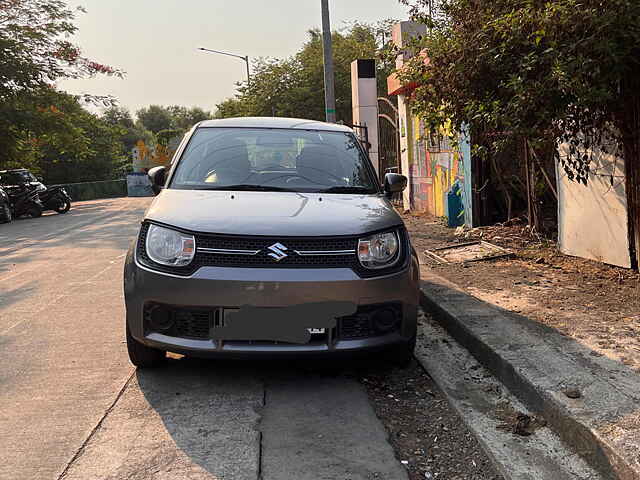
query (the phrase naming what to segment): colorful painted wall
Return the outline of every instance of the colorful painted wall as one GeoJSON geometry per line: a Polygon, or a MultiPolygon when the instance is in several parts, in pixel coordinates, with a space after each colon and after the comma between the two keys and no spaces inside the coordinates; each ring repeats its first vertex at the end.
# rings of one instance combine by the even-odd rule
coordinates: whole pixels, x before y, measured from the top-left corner
{"type": "Polygon", "coordinates": [[[464,184],[464,178],[463,157],[461,151],[453,147],[450,138],[451,133],[445,130],[436,132],[430,131],[419,118],[411,116],[413,137],[412,142],[412,153],[409,164],[409,170],[411,205],[411,210],[428,213],[441,217],[446,216],[446,195],[457,180],[462,188],[464,184]]]}
{"type": "Polygon", "coordinates": [[[160,144],[150,145],[145,144],[144,140],[139,140],[131,152],[131,156],[132,160],[134,173],[146,172],[151,168],[158,166],[169,166],[171,160],[179,145],[182,137],[176,136],[169,141],[167,145],[160,144]]]}

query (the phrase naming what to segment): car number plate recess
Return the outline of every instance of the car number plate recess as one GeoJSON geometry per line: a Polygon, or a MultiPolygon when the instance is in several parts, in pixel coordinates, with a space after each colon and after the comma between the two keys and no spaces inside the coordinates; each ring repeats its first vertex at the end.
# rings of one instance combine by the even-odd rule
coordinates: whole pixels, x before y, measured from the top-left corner
{"type": "MultiPolygon", "coordinates": [[[[239,311],[239,309],[235,308],[224,308],[223,311],[223,320],[222,325],[227,325],[228,320],[227,316],[231,313],[234,313],[239,311]]],[[[314,334],[325,334],[326,332],[326,328],[308,328],[309,333],[313,335],[314,334]]]]}

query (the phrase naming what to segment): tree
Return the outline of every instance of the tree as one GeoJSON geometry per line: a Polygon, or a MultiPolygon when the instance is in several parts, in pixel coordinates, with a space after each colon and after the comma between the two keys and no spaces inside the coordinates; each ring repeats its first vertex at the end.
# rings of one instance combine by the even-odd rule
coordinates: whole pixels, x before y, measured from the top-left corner
{"type": "Polygon", "coordinates": [[[463,123],[493,133],[490,145],[494,151],[501,151],[516,138],[528,139],[534,150],[550,142],[569,142],[570,154],[561,160],[570,177],[586,183],[590,174],[591,147],[599,143],[603,135],[614,135],[625,153],[627,164],[640,162],[638,115],[640,111],[640,20],[640,2],[630,0],[558,0],[551,2],[512,0],[481,2],[474,0],[443,0],[438,4],[437,15],[428,15],[434,0],[401,0],[413,7],[414,18],[429,25],[428,34],[415,45],[416,52],[424,48],[429,60],[417,57],[402,74],[403,79],[419,84],[413,96],[414,109],[433,125],[442,125],[451,119],[459,128],[463,123]]]}
{"type": "Polygon", "coordinates": [[[173,121],[173,128],[185,131],[189,130],[197,123],[211,118],[211,114],[198,107],[193,107],[189,108],[182,106],[174,105],[166,108],[172,117],[173,121]]]}
{"type": "Polygon", "coordinates": [[[110,124],[83,108],[78,97],[51,89],[45,89],[31,95],[23,97],[11,104],[12,130],[17,138],[16,147],[17,159],[0,162],[0,167],[27,167],[44,176],[46,183],[58,183],[103,180],[121,176],[122,170],[126,161],[120,140],[120,128],[110,124]]]}
{"type": "Polygon", "coordinates": [[[157,105],[150,105],[149,107],[143,108],[135,112],[140,126],[156,134],[160,131],[173,128],[173,117],[167,108],[157,105]]]}
{"type": "Polygon", "coordinates": [[[134,121],[130,113],[126,108],[114,105],[106,109],[102,114],[102,119],[111,125],[116,126],[120,126],[126,128],[134,128],[134,121]]]}
{"type": "Polygon", "coordinates": [[[16,95],[46,87],[61,78],[77,78],[94,75],[99,73],[122,76],[122,72],[84,57],[78,47],[67,39],[76,32],[77,28],[74,24],[76,11],[69,9],[63,0],[0,0],[0,71],[0,101],[6,101],[16,95]]]}
{"type": "Polygon", "coordinates": [[[139,140],[143,140],[148,145],[154,143],[154,134],[139,124],[134,122],[129,111],[125,107],[112,106],[104,111],[101,118],[108,124],[116,128],[123,147],[123,151],[128,155],[132,150],[139,140]]]}
{"type": "MultiPolygon", "coordinates": [[[[236,116],[281,116],[307,118],[321,120],[325,120],[324,103],[324,87],[322,41],[320,30],[309,30],[309,39],[297,54],[285,59],[261,58],[254,62],[251,84],[239,84],[237,95],[218,104],[215,116],[221,118],[236,116]]],[[[346,27],[343,31],[332,33],[336,87],[336,107],[338,119],[350,122],[352,114],[351,105],[351,62],[359,58],[379,58],[378,78],[381,83],[386,82],[386,77],[393,69],[393,62],[380,55],[382,50],[389,47],[391,19],[376,25],[354,23],[346,27]],[[381,35],[382,30],[387,33],[386,38],[381,35]]]]}
{"type": "MultiPolygon", "coordinates": [[[[61,0],[0,0],[0,166],[28,166],[40,171],[46,170],[43,162],[49,161],[43,149],[56,145],[61,149],[58,153],[74,151],[85,158],[88,153],[88,138],[81,133],[82,128],[69,119],[73,117],[61,114],[70,104],[86,113],[80,105],[80,98],[67,96],[55,90],[52,84],[57,80],[67,78],[78,78],[100,74],[123,76],[121,71],[94,61],[82,55],[81,50],[68,39],[77,31],[74,21],[78,10],[71,10],[61,0]]],[[[112,103],[111,97],[84,94],[82,100],[106,103],[112,103]]],[[[75,114],[78,120],[82,117],[81,112],[75,109],[75,114]]],[[[83,117],[88,122],[95,121],[95,117],[83,117]]]]}

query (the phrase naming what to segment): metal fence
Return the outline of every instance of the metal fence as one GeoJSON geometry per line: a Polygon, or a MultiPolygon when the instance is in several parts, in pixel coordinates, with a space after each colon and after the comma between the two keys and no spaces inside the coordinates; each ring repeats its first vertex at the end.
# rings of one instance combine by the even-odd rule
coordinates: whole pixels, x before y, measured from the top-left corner
{"type": "Polygon", "coordinates": [[[114,180],[91,182],[65,184],[61,184],[71,196],[72,200],[77,201],[90,200],[104,198],[127,197],[127,183],[123,178],[118,180],[114,180]]]}

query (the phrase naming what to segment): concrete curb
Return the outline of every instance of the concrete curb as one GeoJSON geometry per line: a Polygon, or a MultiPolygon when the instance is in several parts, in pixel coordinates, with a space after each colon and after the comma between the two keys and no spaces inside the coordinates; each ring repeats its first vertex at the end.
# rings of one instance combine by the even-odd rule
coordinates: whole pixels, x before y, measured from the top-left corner
{"type": "Polygon", "coordinates": [[[606,479],[636,480],[640,477],[640,375],[621,364],[603,357],[596,357],[591,350],[545,326],[482,301],[466,293],[450,282],[436,275],[429,268],[421,267],[422,288],[421,306],[434,314],[440,324],[532,411],[545,417],[548,423],[571,449],[580,455],[606,479]],[[578,389],[581,398],[569,398],[564,392],[568,389],[578,389]]]}
{"type": "Polygon", "coordinates": [[[570,451],[549,427],[539,426],[533,435],[528,436],[518,435],[504,426],[504,411],[513,411],[529,416],[531,412],[471,356],[470,352],[453,339],[429,314],[419,318],[418,335],[415,357],[446,395],[449,403],[456,411],[476,438],[504,480],[594,480],[600,477],[579,455],[570,451]]]}

